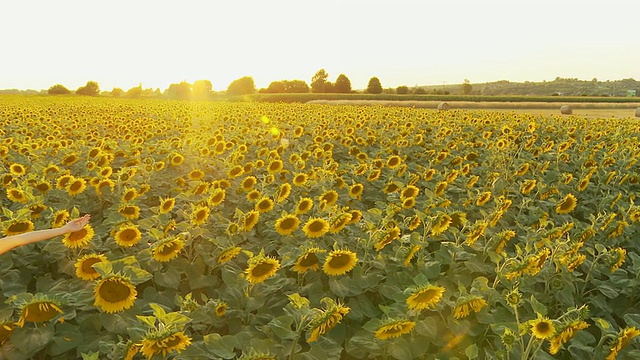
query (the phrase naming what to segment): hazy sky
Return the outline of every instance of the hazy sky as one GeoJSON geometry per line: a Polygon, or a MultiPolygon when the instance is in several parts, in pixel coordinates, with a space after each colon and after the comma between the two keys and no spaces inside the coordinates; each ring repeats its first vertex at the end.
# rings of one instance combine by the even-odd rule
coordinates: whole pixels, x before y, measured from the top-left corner
{"type": "Polygon", "coordinates": [[[271,81],[300,79],[309,83],[318,70],[324,68],[333,82],[341,73],[347,76],[355,89],[365,89],[370,78],[376,75],[384,87],[461,83],[465,78],[474,83],[500,80],[521,81],[553,80],[556,76],[606,80],[640,77],[640,28],[636,0],[579,1],[575,0],[502,1],[370,0],[257,0],[211,1],[177,0],[173,1],[119,0],[100,1],[42,0],[0,0],[0,88],[46,89],[58,82],[73,90],[91,80],[99,82],[102,91],[118,87],[126,90],[141,83],[144,88],[166,88],[172,83],[209,79],[215,90],[225,90],[231,81],[244,76],[252,76],[258,88],[268,86],[271,81]]]}

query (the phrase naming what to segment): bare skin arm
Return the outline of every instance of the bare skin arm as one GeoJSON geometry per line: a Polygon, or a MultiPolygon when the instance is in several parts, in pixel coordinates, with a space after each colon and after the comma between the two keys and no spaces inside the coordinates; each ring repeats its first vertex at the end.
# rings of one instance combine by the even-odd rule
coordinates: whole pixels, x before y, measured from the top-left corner
{"type": "Polygon", "coordinates": [[[50,239],[57,236],[72,232],[78,231],[84,227],[90,220],[90,216],[88,214],[70,221],[62,227],[42,230],[38,230],[17,235],[10,236],[0,239],[0,255],[6,253],[14,248],[28,244],[50,239]]]}

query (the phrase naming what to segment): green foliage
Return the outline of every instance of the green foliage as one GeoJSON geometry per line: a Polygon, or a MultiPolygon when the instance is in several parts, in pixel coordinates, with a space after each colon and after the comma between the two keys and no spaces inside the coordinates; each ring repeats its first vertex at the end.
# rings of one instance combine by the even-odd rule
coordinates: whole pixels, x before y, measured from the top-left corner
{"type": "Polygon", "coordinates": [[[232,81],[229,85],[227,89],[227,94],[232,95],[244,95],[253,94],[256,90],[253,78],[248,76],[232,81]]]}
{"type": "Polygon", "coordinates": [[[382,93],[382,87],[380,81],[377,77],[373,77],[369,80],[366,91],[369,94],[378,94],[382,93]]]}
{"type": "Polygon", "coordinates": [[[327,82],[328,76],[328,75],[325,69],[320,69],[314,75],[311,80],[311,92],[316,93],[321,93],[325,92],[326,88],[325,86],[327,82]]]}
{"type": "Polygon", "coordinates": [[[98,83],[94,81],[88,81],[85,85],[80,87],[76,90],[76,94],[78,95],[93,96],[98,96],[100,93],[100,91],[98,83]]]}
{"type": "Polygon", "coordinates": [[[70,94],[70,90],[69,90],[64,86],[60,84],[57,84],[50,87],[47,92],[51,95],[63,95],[70,94]]]}
{"type": "Polygon", "coordinates": [[[470,94],[472,90],[472,86],[469,80],[468,79],[464,79],[464,81],[462,85],[461,86],[461,93],[464,95],[468,95],[470,94]]]}
{"type": "Polygon", "coordinates": [[[344,74],[340,74],[336,80],[334,87],[333,92],[338,93],[351,93],[352,89],[350,80],[344,74]]]}
{"type": "Polygon", "coordinates": [[[268,88],[262,91],[268,93],[309,93],[310,89],[308,85],[302,80],[284,80],[280,81],[275,81],[270,84],[268,88]]]}
{"type": "Polygon", "coordinates": [[[405,95],[409,93],[409,89],[408,87],[403,85],[404,86],[398,86],[396,89],[396,94],[401,95],[405,95]]]}

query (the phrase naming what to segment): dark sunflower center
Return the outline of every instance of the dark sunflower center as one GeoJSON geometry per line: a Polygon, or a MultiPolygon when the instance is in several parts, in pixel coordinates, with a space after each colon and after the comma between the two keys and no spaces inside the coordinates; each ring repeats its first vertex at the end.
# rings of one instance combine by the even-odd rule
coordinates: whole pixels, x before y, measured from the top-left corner
{"type": "Polygon", "coordinates": [[[259,263],[259,264],[252,268],[251,273],[253,277],[260,277],[264,276],[268,274],[274,269],[274,265],[270,263],[264,262],[259,263]]]}
{"type": "Polygon", "coordinates": [[[337,269],[341,269],[345,267],[350,263],[351,257],[347,254],[338,254],[333,256],[329,262],[329,266],[332,268],[337,269]]]}
{"type": "Polygon", "coordinates": [[[99,292],[100,297],[107,302],[111,303],[115,303],[126,300],[131,294],[131,290],[130,287],[118,280],[108,280],[103,283],[100,287],[99,292]]]}

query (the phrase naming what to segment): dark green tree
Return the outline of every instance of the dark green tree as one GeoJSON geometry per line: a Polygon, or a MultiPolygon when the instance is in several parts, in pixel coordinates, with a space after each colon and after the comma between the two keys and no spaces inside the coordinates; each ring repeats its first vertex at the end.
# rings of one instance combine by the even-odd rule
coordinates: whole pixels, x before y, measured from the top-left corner
{"type": "Polygon", "coordinates": [[[97,82],[93,81],[88,81],[85,85],[80,87],[76,90],[76,94],[79,95],[94,96],[98,96],[100,92],[99,86],[97,82]]]}
{"type": "Polygon", "coordinates": [[[350,81],[346,75],[342,74],[340,74],[336,80],[334,87],[334,92],[339,93],[351,93],[352,89],[350,81]]]}
{"type": "Polygon", "coordinates": [[[246,76],[233,81],[229,85],[227,89],[227,94],[232,95],[245,95],[255,93],[256,90],[254,80],[251,76],[246,76]]]}
{"type": "Polygon", "coordinates": [[[463,84],[461,84],[461,90],[463,95],[468,95],[470,94],[472,90],[472,86],[469,80],[465,78],[463,84]]]}
{"type": "Polygon", "coordinates": [[[427,92],[424,88],[416,86],[416,87],[413,88],[412,93],[415,94],[427,94],[427,92]]]}
{"type": "Polygon", "coordinates": [[[376,77],[372,77],[369,81],[366,91],[367,93],[372,94],[379,94],[383,92],[382,86],[379,79],[376,77]]]}
{"type": "Polygon", "coordinates": [[[325,83],[327,82],[328,76],[327,71],[326,73],[325,69],[321,69],[312,77],[311,86],[311,91],[314,93],[320,93],[325,92],[325,83]]]}
{"type": "Polygon", "coordinates": [[[409,89],[408,87],[403,85],[404,86],[398,86],[396,89],[396,94],[398,94],[405,95],[409,93],[409,89]]]}
{"type": "Polygon", "coordinates": [[[70,90],[69,90],[64,86],[60,84],[57,84],[50,87],[47,92],[51,95],[59,95],[70,94],[70,90]]]}

